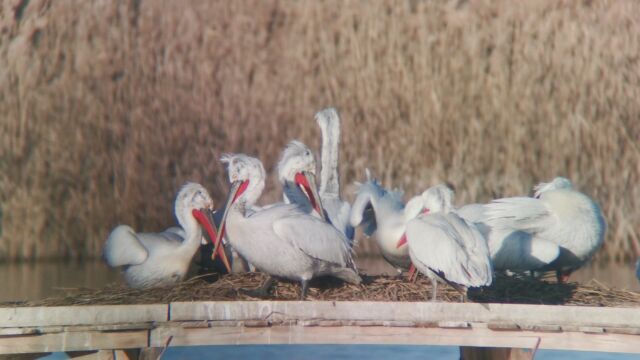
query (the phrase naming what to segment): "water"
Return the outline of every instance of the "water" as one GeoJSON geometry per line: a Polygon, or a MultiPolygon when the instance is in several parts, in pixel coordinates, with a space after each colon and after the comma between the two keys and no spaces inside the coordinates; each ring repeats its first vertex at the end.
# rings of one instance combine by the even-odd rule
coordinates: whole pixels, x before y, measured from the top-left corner
{"type": "MultiPolygon", "coordinates": [[[[35,300],[53,296],[64,295],[65,290],[82,287],[87,288],[99,288],[112,283],[124,283],[118,270],[107,267],[102,261],[87,261],[83,262],[46,262],[0,263],[0,284],[4,284],[0,293],[0,302],[28,300],[35,300]]],[[[636,279],[634,263],[620,264],[592,265],[581,269],[572,275],[570,280],[585,283],[596,281],[608,287],[640,291],[640,282],[636,279]]],[[[362,272],[370,274],[394,274],[396,270],[379,258],[363,257],[358,259],[358,266],[362,272]]]]}
{"type": "MultiPolygon", "coordinates": [[[[452,346],[423,346],[407,345],[403,346],[389,345],[242,345],[226,345],[222,346],[207,346],[169,347],[161,359],[203,359],[216,358],[228,360],[254,359],[269,360],[294,360],[298,359],[313,360],[327,359],[336,360],[353,360],[366,358],[368,360],[384,360],[388,359],[401,360],[433,359],[452,360],[458,360],[460,356],[458,347],[452,346]]],[[[536,352],[535,360],[634,360],[638,359],[638,354],[622,354],[616,353],[546,350],[541,349],[536,352]]],[[[45,359],[53,360],[70,359],[65,353],[55,353],[45,357],[45,359]]]]}

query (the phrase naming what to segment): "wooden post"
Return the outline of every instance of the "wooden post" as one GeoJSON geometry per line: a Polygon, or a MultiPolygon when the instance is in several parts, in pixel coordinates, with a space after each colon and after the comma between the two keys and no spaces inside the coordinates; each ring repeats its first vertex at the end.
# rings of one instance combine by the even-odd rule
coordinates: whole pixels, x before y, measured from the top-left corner
{"type": "Polygon", "coordinates": [[[529,349],[513,348],[482,347],[481,347],[460,346],[460,359],[463,360],[528,360],[532,359],[533,352],[529,349]]]}

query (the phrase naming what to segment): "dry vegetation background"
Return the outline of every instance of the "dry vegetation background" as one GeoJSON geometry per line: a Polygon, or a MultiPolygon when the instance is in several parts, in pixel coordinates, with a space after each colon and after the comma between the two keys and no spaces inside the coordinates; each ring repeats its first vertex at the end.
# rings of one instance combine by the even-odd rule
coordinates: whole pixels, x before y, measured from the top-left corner
{"type": "MultiPolygon", "coordinates": [[[[534,183],[564,174],[601,203],[610,228],[600,259],[634,257],[640,214],[640,2],[636,1],[415,1],[398,2],[188,1],[4,1],[0,15],[0,259],[97,256],[110,228],[122,222],[141,230],[156,230],[172,223],[172,203],[176,190],[186,179],[204,183],[220,204],[227,188],[224,170],[217,159],[222,152],[240,151],[259,156],[271,172],[285,142],[297,137],[318,150],[320,134],[312,115],[324,106],[335,105],[343,117],[342,184],[360,180],[367,166],[389,186],[401,186],[409,195],[445,179],[457,185],[457,204],[528,193],[534,183]]],[[[277,200],[279,193],[272,175],[263,201],[277,200]]],[[[353,184],[343,191],[352,198],[353,184]]],[[[371,244],[364,244],[361,253],[371,250],[371,244]]]]}

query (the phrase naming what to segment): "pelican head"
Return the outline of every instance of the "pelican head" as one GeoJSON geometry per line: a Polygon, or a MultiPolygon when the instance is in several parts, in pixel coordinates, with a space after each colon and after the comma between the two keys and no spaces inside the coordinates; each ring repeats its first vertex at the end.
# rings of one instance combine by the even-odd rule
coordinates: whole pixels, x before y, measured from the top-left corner
{"type": "Polygon", "coordinates": [[[296,174],[302,172],[306,172],[315,175],[316,169],[316,163],[314,155],[308,147],[303,143],[297,140],[293,140],[287,144],[283,152],[277,167],[279,180],[282,184],[288,181],[294,181],[296,174]]]}
{"type": "Polygon", "coordinates": [[[421,195],[425,209],[428,212],[434,213],[437,212],[442,212],[449,213],[452,209],[452,205],[454,197],[454,192],[450,186],[446,184],[442,184],[433,186],[426,190],[421,195]]]}
{"type": "Polygon", "coordinates": [[[306,145],[299,141],[293,139],[286,147],[278,164],[278,174],[280,182],[284,185],[288,182],[293,183],[300,188],[309,200],[312,206],[324,220],[325,216],[320,197],[319,197],[315,180],[315,174],[316,164],[314,155],[306,145]]]}
{"type": "Polygon", "coordinates": [[[228,168],[228,174],[231,185],[220,225],[220,230],[217,235],[214,245],[214,250],[212,254],[212,260],[215,260],[215,256],[219,251],[219,246],[224,235],[227,215],[232,206],[236,203],[241,203],[243,207],[254,205],[264,189],[266,173],[261,161],[259,159],[242,154],[224,154],[221,158],[222,162],[227,164],[228,168]]]}
{"type": "Polygon", "coordinates": [[[340,127],[340,118],[338,112],[335,108],[331,107],[330,108],[326,108],[320,111],[315,115],[315,119],[321,129],[321,131],[326,132],[334,138],[338,138],[339,134],[333,133],[339,131],[340,127]]]}
{"type": "MultiPolygon", "coordinates": [[[[193,217],[207,232],[212,240],[216,239],[217,235],[213,225],[210,220],[208,213],[213,210],[213,202],[207,190],[202,185],[192,182],[188,182],[181,187],[176,197],[175,206],[175,214],[180,225],[185,229],[191,220],[188,218],[193,217]]],[[[226,268],[230,273],[231,267],[226,257],[223,253],[222,260],[226,268]]]]}
{"type": "Polygon", "coordinates": [[[229,180],[232,185],[231,190],[235,190],[233,201],[234,204],[238,200],[243,202],[248,205],[253,205],[257,200],[263,191],[265,184],[266,173],[264,167],[259,159],[242,154],[224,154],[221,158],[222,162],[227,164],[228,168],[228,174],[229,180]]]}
{"type": "Polygon", "coordinates": [[[565,189],[573,189],[573,184],[569,179],[562,177],[555,177],[551,182],[547,183],[540,183],[534,187],[534,192],[535,190],[534,197],[539,199],[543,192],[554,190],[565,189]]]}

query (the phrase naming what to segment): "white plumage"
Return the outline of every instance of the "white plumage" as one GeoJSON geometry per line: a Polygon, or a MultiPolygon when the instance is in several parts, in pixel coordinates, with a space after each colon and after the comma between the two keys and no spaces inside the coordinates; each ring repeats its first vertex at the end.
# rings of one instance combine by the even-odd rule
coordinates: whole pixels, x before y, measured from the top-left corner
{"type": "Polygon", "coordinates": [[[242,154],[225,155],[222,160],[228,164],[229,179],[232,184],[223,220],[229,242],[236,251],[259,270],[273,276],[299,281],[302,285],[301,298],[305,296],[309,280],[316,276],[331,275],[352,283],[359,283],[361,280],[358,274],[345,238],[337,229],[330,224],[309,214],[294,204],[275,204],[250,214],[246,213],[246,208],[252,206],[259,197],[264,187],[265,175],[264,168],[259,160],[242,154]]]}
{"type": "Polygon", "coordinates": [[[331,223],[346,236],[352,247],[354,242],[355,232],[354,228],[349,222],[349,218],[351,210],[350,204],[342,199],[340,193],[340,181],[338,168],[339,160],[340,124],[340,118],[336,108],[326,108],[316,114],[315,118],[321,130],[322,136],[321,165],[319,194],[324,208],[331,223]]]}
{"type": "Polygon", "coordinates": [[[173,227],[161,233],[137,233],[130,227],[126,225],[120,225],[111,232],[105,244],[103,255],[108,265],[114,267],[125,266],[124,275],[126,282],[132,287],[138,288],[167,285],[180,281],[185,277],[191,260],[202,240],[202,231],[198,223],[199,222],[210,232],[210,236],[215,237],[211,226],[202,214],[196,219],[196,214],[202,210],[211,209],[213,204],[208,192],[201,185],[193,183],[187,183],[180,190],[175,201],[175,214],[181,229],[173,227]]]}
{"type": "Polygon", "coordinates": [[[402,200],[403,192],[396,190],[389,190],[382,187],[376,180],[371,178],[370,172],[366,169],[366,181],[359,185],[358,192],[352,206],[350,218],[350,224],[354,227],[362,226],[365,235],[374,236],[383,256],[388,262],[399,270],[408,269],[411,264],[407,247],[396,248],[397,243],[405,232],[407,222],[418,215],[423,207],[419,206],[405,206],[402,200]]]}
{"type": "Polygon", "coordinates": [[[420,272],[428,276],[432,282],[432,300],[436,299],[437,280],[442,280],[461,290],[465,295],[468,287],[489,286],[492,282],[492,269],[488,246],[485,239],[476,227],[459,216],[453,211],[452,204],[453,191],[444,185],[438,185],[428,189],[420,197],[427,212],[408,222],[406,232],[406,238],[412,262],[420,272]]]}
{"type": "Polygon", "coordinates": [[[485,223],[491,228],[491,232],[495,231],[499,234],[508,234],[515,233],[531,242],[533,248],[537,246],[546,248],[549,254],[552,254],[551,249],[554,245],[558,247],[558,256],[539,270],[557,270],[558,281],[564,281],[570,273],[578,268],[588,261],[603,244],[606,228],[606,224],[600,208],[594,201],[584,194],[575,190],[569,180],[565,178],[558,177],[549,183],[541,183],[535,187],[535,198],[517,197],[498,199],[493,201],[485,206],[485,223]]]}

